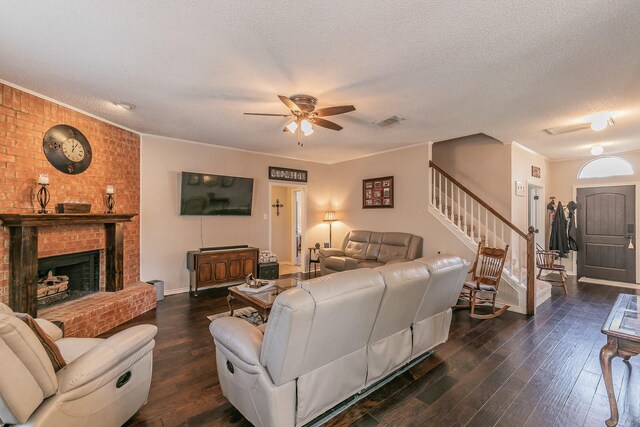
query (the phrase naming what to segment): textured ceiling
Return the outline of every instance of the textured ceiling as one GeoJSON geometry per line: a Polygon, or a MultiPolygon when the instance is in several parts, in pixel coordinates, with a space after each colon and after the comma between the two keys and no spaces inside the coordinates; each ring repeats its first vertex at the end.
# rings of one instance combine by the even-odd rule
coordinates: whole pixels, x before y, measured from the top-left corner
{"type": "Polygon", "coordinates": [[[591,143],[603,143],[606,153],[640,149],[640,1],[632,0],[451,1],[298,1],[294,2],[256,1],[231,2],[204,0],[181,2],[143,0],[98,2],[4,0],[0,16],[0,78],[140,132],[167,136],[322,162],[334,162],[421,142],[442,140],[483,132],[507,143],[514,140],[552,159],[585,156],[591,143]],[[287,112],[276,96],[306,93],[319,97],[318,107],[353,104],[358,111],[334,118],[345,129],[339,132],[318,128],[300,149],[293,135],[280,132],[287,119],[244,116],[242,112],[287,112]],[[619,111],[615,126],[598,133],[590,130],[552,137],[541,131],[545,128],[571,124],[601,111],[619,111]],[[409,118],[405,122],[383,129],[371,124],[395,114],[409,118]],[[131,113],[116,108],[110,101],[126,101],[137,106],[131,113]]]}

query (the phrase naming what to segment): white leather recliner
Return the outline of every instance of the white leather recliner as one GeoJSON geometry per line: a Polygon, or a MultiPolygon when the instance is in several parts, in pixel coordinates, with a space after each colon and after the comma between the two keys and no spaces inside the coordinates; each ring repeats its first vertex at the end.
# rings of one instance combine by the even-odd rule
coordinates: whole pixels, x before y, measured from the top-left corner
{"type": "Polygon", "coordinates": [[[299,288],[289,290],[278,296],[274,304],[264,333],[258,328],[241,319],[230,317],[216,319],[209,327],[216,346],[217,371],[223,394],[253,425],[286,427],[302,425],[312,420],[342,401],[373,384],[447,339],[451,318],[451,310],[462,287],[469,263],[459,257],[441,256],[432,259],[422,259],[370,269],[359,269],[337,273],[302,282],[299,288]]]}
{"type": "Polygon", "coordinates": [[[28,325],[16,317],[10,308],[0,302],[0,423],[27,426],[120,426],[130,418],[146,403],[150,386],[152,367],[152,351],[157,328],[152,325],[139,325],[120,332],[106,339],[90,338],[62,338],[62,332],[53,324],[42,319],[35,319],[41,328],[55,341],[67,364],[56,373],[40,341],[28,325]]]}

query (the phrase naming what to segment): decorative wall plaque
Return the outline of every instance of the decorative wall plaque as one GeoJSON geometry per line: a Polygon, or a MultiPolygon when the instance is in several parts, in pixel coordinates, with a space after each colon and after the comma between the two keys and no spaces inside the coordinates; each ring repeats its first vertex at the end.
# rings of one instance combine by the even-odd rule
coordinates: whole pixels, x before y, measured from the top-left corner
{"type": "Polygon", "coordinates": [[[284,168],[269,166],[269,179],[273,180],[277,180],[299,182],[307,182],[307,171],[303,170],[284,168]]]}

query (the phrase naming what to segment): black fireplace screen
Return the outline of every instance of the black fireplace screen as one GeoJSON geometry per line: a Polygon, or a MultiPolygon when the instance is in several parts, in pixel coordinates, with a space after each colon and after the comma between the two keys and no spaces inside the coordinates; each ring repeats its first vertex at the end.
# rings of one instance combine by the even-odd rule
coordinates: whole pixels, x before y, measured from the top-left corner
{"type": "Polygon", "coordinates": [[[100,256],[100,250],[92,251],[42,258],[38,260],[38,305],[39,309],[85,296],[99,291],[100,268],[99,264],[100,256]]]}

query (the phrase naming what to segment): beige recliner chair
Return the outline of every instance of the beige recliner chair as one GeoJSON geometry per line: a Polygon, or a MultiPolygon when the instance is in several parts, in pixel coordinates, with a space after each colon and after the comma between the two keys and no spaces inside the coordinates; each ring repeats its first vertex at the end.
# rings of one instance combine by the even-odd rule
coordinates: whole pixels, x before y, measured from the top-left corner
{"type": "Polygon", "coordinates": [[[110,426],[120,426],[130,418],[146,403],[150,386],[152,367],[152,351],[157,328],[152,325],[139,325],[120,332],[106,339],[90,338],[61,338],[62,334],[59,328],[43,319],[35,319],[41,328],[55,341],[67,364],[56,373],[40,341],[28,325],[16,317],[10,308],[0,302],[0,423],[29,426],[110,426]]]}

